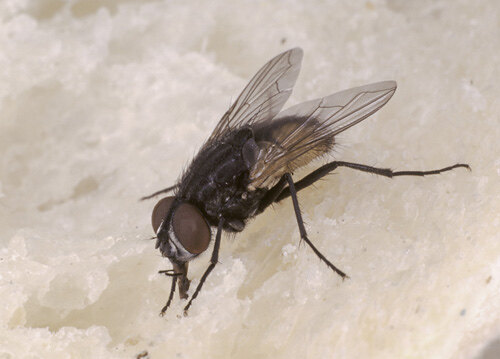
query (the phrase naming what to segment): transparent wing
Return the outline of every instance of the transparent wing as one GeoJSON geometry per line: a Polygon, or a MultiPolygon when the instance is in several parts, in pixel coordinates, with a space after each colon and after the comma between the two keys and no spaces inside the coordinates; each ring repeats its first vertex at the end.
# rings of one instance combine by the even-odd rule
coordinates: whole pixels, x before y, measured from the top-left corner
{"type": "Polygon", "coordinates": [[[315,158],[329,151],[334,143],[334,136],[360,122],[374,113],[389,101],[396,89],[397,85],[395,81],[385,81],[354,88],[347,90],[322,98],[302,103],[287,109],[274,118],[272,122],[256,126],[255,132],[262,135],[262,141],[256,140],[261,149],[259,157],[251,172],[251,179],[253,187],[266,187],[287,172],[291,172],[297,168],[303,166],[315,158]]]}
{"type": "Polygon", "coordinates": [[[263,66],[250,81],[236,100],[222,118],[217,125],[207,142],[210,143],[219,138],[228,131],[242,126],[257,123],[263,120],[269,120],[278,114],[290,95],[299,73],[303,52],[301,48],[294,48],[276,56],[263,66]]]}

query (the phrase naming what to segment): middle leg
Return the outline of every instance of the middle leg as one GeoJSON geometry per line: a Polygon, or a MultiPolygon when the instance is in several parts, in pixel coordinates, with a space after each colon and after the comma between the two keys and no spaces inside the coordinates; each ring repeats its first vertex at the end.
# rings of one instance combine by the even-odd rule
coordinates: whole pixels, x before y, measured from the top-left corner
{"type": "Polygon", "coordinates": [[[323,262],[340,276],[343,278],[341,279],[349,278],[344,272],[339,269],[328,260],[312,243],[308,238],[307,234],[302,217],[295,189],[295,185],[291,176],[288,172],[285,176],[288,183],[290,194],[293,204],[301,239],[305,241],[309,245],[313,251],[323,262]]]}

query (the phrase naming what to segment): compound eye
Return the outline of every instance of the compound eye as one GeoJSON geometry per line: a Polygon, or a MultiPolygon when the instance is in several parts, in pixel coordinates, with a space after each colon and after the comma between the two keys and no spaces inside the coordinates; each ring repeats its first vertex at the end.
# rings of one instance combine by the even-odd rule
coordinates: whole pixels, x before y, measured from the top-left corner
{"type": "Polygon", "coordinates": [[[205,251],[208,247],[211,236],[210,228],[203,215],[198,208],[188,203],[182,203],[176,208],[172,223],[174,232],[177,238],[187,251],[193,254],[199,254],[205,251]]]}
{"type": "Polygon", "coordinates": [[[155,233],[157,233],[158,229],[160,226],[163,220],[165,220],[171,207],[173,201],[174,201],[175,197],[171,196],[162,199],[156,204],[153,210],[152,215],[152,225],[155,233]]]}

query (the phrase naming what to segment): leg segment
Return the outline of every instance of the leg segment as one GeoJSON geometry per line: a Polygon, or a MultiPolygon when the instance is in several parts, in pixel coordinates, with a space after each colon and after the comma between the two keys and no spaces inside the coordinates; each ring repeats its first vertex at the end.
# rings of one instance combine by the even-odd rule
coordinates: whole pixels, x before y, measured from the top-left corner
{"type": "Polygon", "coordinates": [[[187,315],[187,312],[191,305],[193,300],[197,297],[205,281],[210,273],[218,262],[218,255],[219,251],[222,232],[224,221],[223,219],[220,219],[218,226],[214,247],[211,258],[210,264],[204,273],[193,295],[187,304],[184,309],[184,314],[187,315]]]}
{"type": "Polygon", "coordinates": [[[262,212],[270,205],[274,202],[275,202],[278,197],[283,190],[287,182],[285,175],[283,176],[282,176],[278,183],[271,188],[266,194],[259,204],[259,208],[258,209],[257,214],[262,212]]]}
{"type": "Polygon", "coordinates": [[[288,172],[285,176],[289,186],[290,195],[292,198],[295,213],[301,237],[311,248],[318,257],[329,267],[344,279],[349,277],[329,261],[312,243],[308,238],[307,233],[303,221],[300,210],[297,197],[294,183],[291,176],[288,172]]]}
{"type": "MultiPolygon", "coordinates": [[[[392,171],[391,169],[371,167],[366,165],[340,161],[333,161],[322,166],[303,178],[295,184],[296,192],[309,186],[334,170],[338,167],[346,167],[365,172],[372,173],[390,178],[398,176],[420,176],[433,175],[452,170],[456,168],[466,168],[470,170],[470,166],[466,164],[457,164],[436,170],[422,171],[392,171]]],[[[282,191],[277,197],[275,201],[278,202],[290,196],[291,195],[290,186],[282,191]]]]}
{"type": "Polygon", "coordinates": [[[164,274],[167,276],[172,277],[172,281],[170,293],[167,302],[160,312],[160,316],[163,316],[170,305],[173,298],[175,292],[175,288],[177,283],[179,284],[179,296],[183,299],[187,298],[187,291],[189,288],[190,281],[187,279],[188,263],[173,263],[173,269],[163,270],[159,271],[159,274],[164,274]],[[178,282],[178,277],[180,279],[178,282]]]}
{"type": "Polygon", "coordinates": [[[164,307],[161,309],[160,316],[164,316],[164,315],[166,311],[170,305],[174,295],[176,286],[177,278],[177,276],[175,275],[173,276],[172,277],[172,281],[170,293],[167,301],[164,307]]]}
{"type": "Polygon", "coordinates": [[[146,196],[140,198],[141,201],[144,200],[152,198],[160,194],[169,192],[173,190],[178,186],[176,185],[174,185],[158,191],[146,196]]]}

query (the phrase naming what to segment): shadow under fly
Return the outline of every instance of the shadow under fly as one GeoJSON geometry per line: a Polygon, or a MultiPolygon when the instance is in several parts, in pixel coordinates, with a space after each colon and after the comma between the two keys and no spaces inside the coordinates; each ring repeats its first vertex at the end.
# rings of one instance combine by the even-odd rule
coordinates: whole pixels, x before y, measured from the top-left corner
{"type": "Polygon", "coordinates": [[[339,92],[329,96],[299,104],[280,112],[291,92],[299,73],[303,52],[300,48],[293,48],[274,57],[258,71],[219,122],[213,132],[175,185],[142,198],[147,199],[160,194],[173,191],[173,195],[161,199],[156,205],[152,213],[152,225],[157,237],[156,246],[172,263],[173,269],[159,272],[172,277],[170,294],[161,314],[167,310],[178,286],[180,298],[187,299],[190,281],[187,277],[189,262],[207,249],[211,241],[212,231],[215,227],[215,241],[209,265],[184,309],[186,314],[218,260],[222,232],[242,232],[249,219],[261,213],[272,204],[291,197],[301,238],[328,267],[344,279],[348,276],[324,256],[309,239],[301,214],[297,193],[339,167],[344,167],[388,177],[434,175],[460,167],[471,169],[467,164],[456,164],[439,169],[423,171],[394,171],[350,162],[336,161],[325,164],[298,181],[291,178],[294,170],[331,151],[335,144],[335,136],[367,118],[387,103],[396,90],[396,81],[379,82],[339,92]]]}

